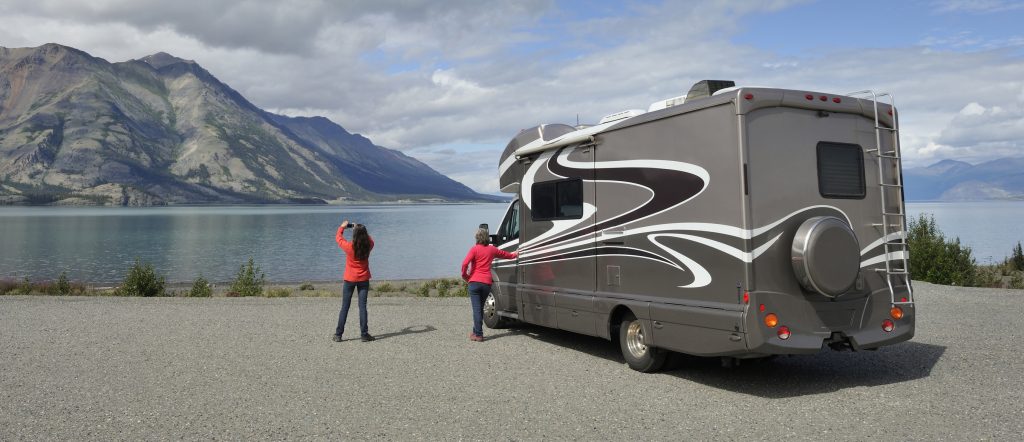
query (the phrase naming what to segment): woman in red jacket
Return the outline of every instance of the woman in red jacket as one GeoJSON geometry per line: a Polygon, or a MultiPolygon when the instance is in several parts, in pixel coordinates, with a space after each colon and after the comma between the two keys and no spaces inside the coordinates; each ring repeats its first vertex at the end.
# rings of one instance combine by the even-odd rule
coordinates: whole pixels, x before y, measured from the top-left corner
{"type": "Polygon", "coordinates": [[[484,339],[482,329],[483,305],[485,300],[490,292],[492,282],[491,273],[491,263],[494,258],[513,259],[518,256],[517,252],[507,252],[499,249],[489,244],[489,235],[486,229],[477,229],[475,236],[476,243],[469,251],[462,264],[462,278],[468,282],[468,290],[473,310],[473,329],[469,336],[470,340],[481,343],[484,339]]]}
{"type": "Polygon", "coordinates": [[[358,288],[358,299],[361,339],[364,343],[375,340],[368,332],[367,298],[369,287],[369,281],[371,277],[368,260],[370,252],[374,246],[373,240],[369,235],[364,225],[356,224],[353,229],[351,242],[347,241],[343,235],[346,228],[350,225],[348,220],[344,220],[337,230],[336,237],[336,242],[346,255],[346,261],[343,279],[343,301],[336,330],[332,340],[336,342],[341,342],[353,291],[358,288]]]}

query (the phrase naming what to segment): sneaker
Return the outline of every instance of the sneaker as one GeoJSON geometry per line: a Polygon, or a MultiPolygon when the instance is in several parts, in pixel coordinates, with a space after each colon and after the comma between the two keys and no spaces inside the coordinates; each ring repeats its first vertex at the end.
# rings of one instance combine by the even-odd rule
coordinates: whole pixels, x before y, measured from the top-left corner
{"type": "Polygon", "coordinates": [[[472,341],[477,342],[482,342],[484,341],[484,337],[480,335],[476,335],[476,334],[471,332],[469,335],[469,339],[472,341]]]}
{"type": "Polygon", "coordinates": [[[375,340],[375,339],[372,335],[368,334],[365,334],[361,336],[361,341],[364,342],[370,342],[375,340]]]}
{"type": "Polygon", "coordinates": [[[342,336],[340,335],[335,334],[334,336],[333,334],[332,340],[335,342],[341,342],[342,340],[342,336]]]}

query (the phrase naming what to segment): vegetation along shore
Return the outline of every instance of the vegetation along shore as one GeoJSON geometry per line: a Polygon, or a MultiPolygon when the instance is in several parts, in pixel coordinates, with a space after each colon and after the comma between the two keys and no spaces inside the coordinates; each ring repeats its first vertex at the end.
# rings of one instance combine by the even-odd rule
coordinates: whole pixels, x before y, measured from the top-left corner
{"type": "MultiPolygon", "coordinates": [[[[128,269],[122,283],[114,287],[98,286],[69,280],[64,271],[54,281],[41,281],[0,279],[0,295],[105,296],[178,297],[334,297],[341,297],[341,281],[314,281],[298,283],[276,283],[267,281],[259,266],[251,259],[241,266],[234,280],[216,284],[200,276],[190,283],[167,283],[164,277],[156,272],[151,264],[137,261],[128,269]]],[[[458,278],[437,278],[439,279],[387,280],[374,281],[371,285],[370,296],[375,297],[395,296],[412,297],[468,297],[466,283],[458,278]]]]}

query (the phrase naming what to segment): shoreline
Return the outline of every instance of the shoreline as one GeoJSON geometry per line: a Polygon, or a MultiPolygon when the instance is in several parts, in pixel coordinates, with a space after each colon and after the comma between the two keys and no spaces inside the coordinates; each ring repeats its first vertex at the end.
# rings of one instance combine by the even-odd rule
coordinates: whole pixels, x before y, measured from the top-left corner
{"type": "MultiPolygon", "coordinates": [[[[369,297],[431,297],[444,298],[469,296],[465,284],[460,278],[435,278],[433,279],[383,279],[370,281],[369,297]]],[[[68,293],[56,293],[57,282],[51,281],[39,281],[31,282],[26,286],[23,282],[12,280],[0,280],[0,296],[60,296],[83,297],[126,297],[117,293],[118,284],[95,284],[79,282],[69,282],[70,289],[68,293]]],[[[329,281],[305,281],[301,282],[273,281],[264,282],[261,293],[252,297],[341,297],[343,285],[341,279],[329,281]]],[[[164,294],[156,297],[189,297],[194,282],[169,282],[164,284],[164,294]]],[[[247,297],[229,293],[233,281],[209,282],[210,295],[201,297],[247,297]]]]}

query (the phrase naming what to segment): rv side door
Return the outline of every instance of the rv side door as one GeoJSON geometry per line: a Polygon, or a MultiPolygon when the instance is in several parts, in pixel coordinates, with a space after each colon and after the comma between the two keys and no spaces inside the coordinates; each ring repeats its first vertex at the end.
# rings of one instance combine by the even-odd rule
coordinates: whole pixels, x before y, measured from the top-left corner
{"type": "MultiPolygon", "coordinates": [[[[517,311],[517,294],[518,273],[517,260],[505,260],[497,259],[492,266],[494,285],[494,294],[498,309],[513,312],[517,311]]],[[[520,209],[520,200],[516,199],[510,204],[502,221],[496,232],[492,237],[497,248],[510,252],[517,251],[519,243],[520,209]]]]}

